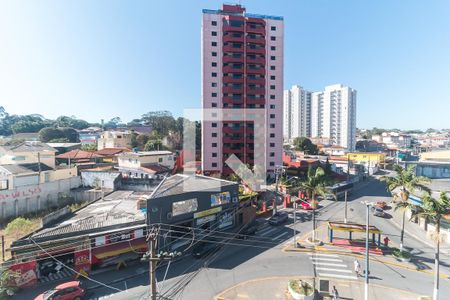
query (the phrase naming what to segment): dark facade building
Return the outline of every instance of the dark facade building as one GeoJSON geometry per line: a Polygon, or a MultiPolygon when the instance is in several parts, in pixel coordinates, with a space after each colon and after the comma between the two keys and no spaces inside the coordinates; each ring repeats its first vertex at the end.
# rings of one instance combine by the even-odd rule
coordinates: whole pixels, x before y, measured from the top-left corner
{"type": "Polygon", "coordinates": [[[184,232],[188,233],[193,227],[201,231],[209,231],[213,230],[224,231],[232,231],[239,226],[248,222],[254,217],[254,208],[239,202],[239,187],[238,183],[200,175],[190,176],[178,174],[164,180],[159,187],[155,190],[150,198],[147,202],[147,223],[150,225],[154,224],[168,227],[173,226],[174,230],[169,230],[162,243],[162,248],[166,245],[171,244],[171,250],[188,242],[182,239],[178,239],[184,232]]]}

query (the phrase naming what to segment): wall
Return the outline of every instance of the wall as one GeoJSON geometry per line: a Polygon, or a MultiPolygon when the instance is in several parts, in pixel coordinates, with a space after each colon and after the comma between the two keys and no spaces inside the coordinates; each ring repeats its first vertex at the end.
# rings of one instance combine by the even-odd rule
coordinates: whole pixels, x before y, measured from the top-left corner
{"type": "Polygon", "coordinates": [[[129,154],[118,157],[118,163],[120,167],[135,169],[141,167],[141,164],[152,163],[158,163],[162,165],[166,166],[170,168],[173,168],[175,162],[174,155],[172,154],[156,155],[140,156],[129,154]],[[162,160],[161,162],[159,161],[160,157],[162,160]]]}
{"type": "Polygon", "coordinates": [[[81,173],[82,185],[85,187],[93,187],[95,188],[97,184],[98,186],[96,187],[101,187],[103,182],[103,188],[110,189],[116,189],[117,181],[120,176],[120,172],[108,172],[82,171],[81,173]]]}
{"type": "Polygon", "coordinates": [[[0,191],[0,221],[10,217],[13,217],[23,215],[52,207],[57,205],[59,193],[69,193],[71,189],[80,186],[81,182],[80,177],[72,177],[67,179],[35,185],[31,185],[17,188],[10,190],[4,190],[0,191]]]}
{"type": "MultiPolygon", "coordinates": [[[[10,152],[0,157],[0,164],[17,164],[34,163],[38,163],[38,152],[10,152]]],[[[40,161],[45,164],[53,168],[55,167],[55,153],[47,151],[40,151],[40,161]]]]}
{"type": "Polygon", "coordinates": [[[428,177],[432,179],[445,178],[450,178],[450,163],[446,164],[426,164],[420,163],[416,165],[416,175],[419,176],[424,176],[428,177]]]}

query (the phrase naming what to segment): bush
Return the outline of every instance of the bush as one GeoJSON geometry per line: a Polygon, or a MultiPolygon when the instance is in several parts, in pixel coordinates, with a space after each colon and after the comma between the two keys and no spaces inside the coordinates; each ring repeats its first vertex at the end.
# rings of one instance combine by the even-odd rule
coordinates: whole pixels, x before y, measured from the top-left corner
{"type": "Polygon", "coordinates": [[[21,237],[32,232],[35,228],[35,224],[30,220],[22,217],[18,217],[9,223],[8,224],[5,229],[5,234],[15,239],[16,240],[21,237]]]}
{"type": "Polygon", "coordinates": [[[290,280],[289,283],[290,288],[297,293],[306,296],[311,296],[314,292],[313,286],[309,283],[301,280],[290,280]]]}
{"type": "Polygon", "coordinates": [[[393,255],[398,258],[410,259],[411,257],[411,253],[407,251],[401,251],[397,248],[393,250],[393,255]]]}

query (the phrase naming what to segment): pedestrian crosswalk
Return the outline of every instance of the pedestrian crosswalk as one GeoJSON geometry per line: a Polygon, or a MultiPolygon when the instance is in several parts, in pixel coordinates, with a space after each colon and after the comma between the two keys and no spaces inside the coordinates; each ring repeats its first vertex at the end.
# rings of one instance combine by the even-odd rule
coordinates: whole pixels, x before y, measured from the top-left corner
{"type": "Polygon", "coordinates": [[[354,273],[351,267],[338,255],[331,254],[313,253],[309,253],[309,257],[316,271],[316,274],[320,277],[336,278],[341,279],[357,280],[357,277],[354,273]]]}
{"type": "Polygon", "coordinates": [[[73,272],[69,270],[63,268],[61,271],[55,273],[51,273],[47,276],[43,276],[39,279],[42,283],[59,280],[65,278],[71,277],[73,276],[73,272]]]}

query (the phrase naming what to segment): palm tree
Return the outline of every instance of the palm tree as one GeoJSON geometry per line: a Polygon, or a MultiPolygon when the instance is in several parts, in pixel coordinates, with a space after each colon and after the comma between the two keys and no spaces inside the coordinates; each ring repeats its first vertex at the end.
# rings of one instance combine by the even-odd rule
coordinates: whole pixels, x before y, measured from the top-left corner
{"type": "Polygon", "coordinates": [[[315,228],[316,228],[315,211],[317,204],[317,196],[324,196],[327,191],[325,187],[326,179],[326,175],[324,170],[319,166],[314,172],[312,168],[309,168],[307,174],[306,181],[300,183],[300,188],[305,191],[310,199],[312,199],[311,205],[313,209],[312,213],[313,217],[312,226],[313,227],[312,234],[312,242],[316,241],[315,228]]]}
{"type": "MultiPolygon", "coordinates": [[[[423,190],[429,192],[429,188],[424,185],[428,184],[431,181],[427,178],[422,176],[415,176],[415,166],[411,165],[406,168],[404,168],[399,165],[394,165],[395,176],[382,176],[380,180],[386,182],[388,191],[392,193],[399,188],[400,190],[399,192],[394,194],[394,203],[397,199],[401,200],[397,203],[396,208],[404,207],[404,205],[397,205],[400,203],[406,203],[408,200],[410,195],[414,193],[416,189],[423,190]]],[[[403,251],[404,232],[405,220],[405,214],[407,210],[403,209],[402,219],[402,223],[400,239],[400,251],[403,251]]]]}
{"type": "Polygon", "coordinates": [[[433,295],[433,299],[436,300],[438,299],[439,284],[439,265],[440,243],[440,230],[441,220],[445,215],[449,214],[450,202],[450,198],[442,191],[438,199],[432,198],[428,192],[422,198],[422,205],[420,206],[414,205],[408,202],[402,202],[398,205],[407,208],[412,208],[412,214],[411,218],[416,217],[424,217],[428,221],[433,222],[436,226],[436,231],[435,268],[435,274],[433,295]]]}

